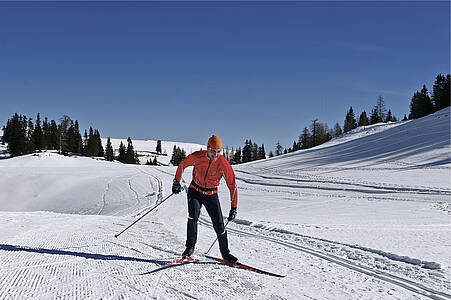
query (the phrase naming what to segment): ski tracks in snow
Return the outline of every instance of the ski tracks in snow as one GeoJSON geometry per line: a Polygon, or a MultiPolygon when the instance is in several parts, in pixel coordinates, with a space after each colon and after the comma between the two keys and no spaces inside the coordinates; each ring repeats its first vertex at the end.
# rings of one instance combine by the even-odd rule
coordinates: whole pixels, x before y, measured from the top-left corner
{"type": "MultiPolygon", "coordinates": [[[[436,270],[434,278],[427,270],[408,265],[410,260],[400,261],[394,256],[383,255],[382,251],[349,245],[341,243],[293,233],[281,230],[275,231],[270,231],[259,226],[250,226],[251,222],[241,222],[235,225],[240,229],[228,227],[227,231],[235,234],[243,238],[253,238],[283,246],[301,253],[311,255],[354,271],[403,288],[422,296],[437,300],[440,299],[451,299],[451,295],[447,293],[451,288],[451,282],[445,279],[436,270]],[[409,277],[415,278],[416,280],[410,279],[409,277]]],[[[199,220],[200,224],[211,227],[211,223],[206,219],[202,217],[199,220]]]]}

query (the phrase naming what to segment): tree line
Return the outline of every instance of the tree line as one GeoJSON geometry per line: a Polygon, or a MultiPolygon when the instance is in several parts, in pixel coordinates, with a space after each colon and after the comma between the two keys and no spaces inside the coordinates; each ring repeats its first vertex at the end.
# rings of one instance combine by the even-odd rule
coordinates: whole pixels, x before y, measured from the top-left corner
{"type": "MultiPolygon", "coordinates": [[[[271,157],[317,146],[354,129],[361,126],[366,126],[384,122],[397,122],[398,120],[391,110],[386,108],[385,102],[383,97],[379,95],[376,104],[371,108],[369,116],[365,110],[360,114],[357,121],[352,105],[347,112],[342,128],[338,122],[332,129],[325,123],[318,122],[318,119],[314,119],[309,127],[304,127],[297,140],[294,141],[292,147],[287,149],[281,146],[278,140],[274,150],[269,152],[269,157],[271,157]]],[[[436,77],[430,97],[426,85],[419,91],[417,90],[411,98],[409,116],[404,115],[403,121],[419,118],[435,112],[451,105],[450,100],[450,74],[446,75],[439,74],[436,77]]],[[[225,149],[223,154],[231,164],[238,164],[266,158],[264,146],[259,147],[249,139],[245,141],[244,149],[231,150],[225,149]]]]}
{"type": "Polygon", "coordinates": [[[69,116],[65,115],[60,119],[58,125],[55,120],[49,120],[46,116],[42,122],[39,112],[34,123],[32,118],[21,114],[16,113],[7,121],[7,125],[4,128],[2,139],[2,143],[8,143],[8,151],[12,157],[44,150],[58,150],[61,154],[75,153],[86,156],[104,156],[104,151],[102,145],[99,131],[90,127],[89,133],[85,130],[83,138],[80,133],[78,119],[74,122],[69,116]]]}

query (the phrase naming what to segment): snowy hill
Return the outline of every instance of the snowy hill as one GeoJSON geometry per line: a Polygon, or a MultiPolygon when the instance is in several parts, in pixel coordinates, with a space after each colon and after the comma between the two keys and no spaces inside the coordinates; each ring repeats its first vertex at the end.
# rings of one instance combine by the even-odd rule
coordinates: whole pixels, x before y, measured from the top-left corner
{"type": "MultiPolygon", "coordinates": [[[[153,159],[157,156],[157,161],[165,165],[168,165],[171,159],[174,146],[178,147],[186,152],[187,155],[192,154],[191,153],[202,149],[206,149],[206,145],[203,145],[192,143],[162,141],[161,145],[162,149],[162,156],[156,153],[157,140],[132,140],[134,150],[138,152],[140,161],[140,164],[145,164],[149,159],[153,159]]],[[[112,138],[111,142],[116,155],[118,155],[118,151],[121,141],[127,148],[127,139],[116,139],[112,138]]],[[[105,149],[107,140],[107,138],[102,139],[102,144],[105,149]]]]}
{"type": "MultiPolygon", "coordinates": [[[[320,146],[261,161],[235,166],[239,195],[237,219],[228,225],[230,249],[243,263],[288,276],[281,279],[229,267],[206,259],[203,255],[216,238],[204,209],[199,224],[199,236],[195,254],[200,262],[158,270],[161,266],[178,257],[184,248],[186,219],[186,198],[184,194],[173,196],[117,239],[113,236],[170,194],[175,167],[126,165],[79,157],[64,157],[51,152],[0,160],[0,217],[2,221],[0,240],[0,299],[49,298],[212,299],[451,299],[451,262],[450,257],[451,199],[450,108],[421,119],[398,123],[380,124],[358,129],[320,146]]],[[[226,215],[230,206],[227,188],[223,182],[218,190],[223,211],[226,215]]],[[[155,151],[156,141],[132,141],[137,151],[155,151]]],[[[186,183],[190,182],[191,172],[188,168],[183,177],[186,183]]],[[[216,244],[209,254],[220,256],[216,244]]],[[[172,151],[173,146],[168,143],[166,149],[172,151]]],[[[194,144],[191,149],[195,151],[199,145],[194,144]]]]}

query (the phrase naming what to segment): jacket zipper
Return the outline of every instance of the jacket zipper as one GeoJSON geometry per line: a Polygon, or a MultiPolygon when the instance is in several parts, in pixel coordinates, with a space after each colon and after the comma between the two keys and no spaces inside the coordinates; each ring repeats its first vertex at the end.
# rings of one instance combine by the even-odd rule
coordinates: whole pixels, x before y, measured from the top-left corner
{"type": "Polygon", "coordinates": [[[211,163],[212,163],[210,159],[209,163],[204,179],[205,189],[207,189],[207,186],[206,179],[211,163]]]}

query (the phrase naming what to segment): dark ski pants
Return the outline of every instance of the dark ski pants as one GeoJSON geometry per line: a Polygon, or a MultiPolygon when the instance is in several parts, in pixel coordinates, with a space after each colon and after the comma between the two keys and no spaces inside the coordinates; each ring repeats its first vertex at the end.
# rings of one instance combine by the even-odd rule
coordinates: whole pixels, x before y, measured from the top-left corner
{"type": "Polygon", "coordinates": [[[212,221],[214,229],[217,235],[220,249],[222,256],[227,255],[229,252],[227,234],[224,225],[222,211],[220,205],[218,194],[208,195],[203,194],[192,188],[188,188],[188,211],[189,215],[187,225],[187,234],[186,247],[194,247],[197,240],[197,225],[202,205],[204,205],[212,221]]]}

